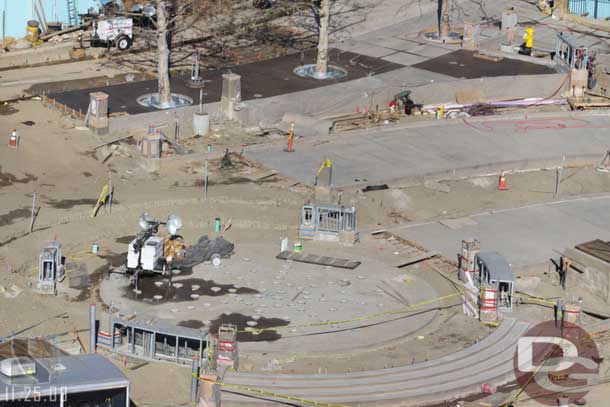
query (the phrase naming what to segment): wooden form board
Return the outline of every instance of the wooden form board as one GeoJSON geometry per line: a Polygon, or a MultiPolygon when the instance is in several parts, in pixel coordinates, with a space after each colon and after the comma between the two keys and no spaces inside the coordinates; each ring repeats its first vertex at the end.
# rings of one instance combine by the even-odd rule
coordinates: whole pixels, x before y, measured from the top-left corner
{"type": "Polygon", "coordinates": [[[362,262],[356,261],[312,254],[307,254],[288,251],[283,251],[276,256],[277,259],[286,260],[290,260],[304,263],[335,267],[339,268],[352,269],[352,270],[359,266],[362,262]]]}

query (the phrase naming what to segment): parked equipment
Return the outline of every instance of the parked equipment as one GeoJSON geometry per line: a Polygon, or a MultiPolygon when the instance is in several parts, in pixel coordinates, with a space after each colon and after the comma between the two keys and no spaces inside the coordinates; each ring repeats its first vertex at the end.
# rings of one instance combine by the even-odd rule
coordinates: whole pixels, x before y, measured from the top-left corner
{"type": "Polygon", "coordinates": [[[133,43],[133,19],[125,17],[117,17],[115,18],[93,21],[93,32],[91,40],[92,44],[101,44],[107,46],[116,46],[117,49],[124,51],[130,48],[133,43]]]}
{"type": "Polygon", "coordinates": [[[182,221],[177,215],[171,215],[166,222],[161,222],[154,219],[148,214],[144,213],[138,218],[138,224],[142,230],[138,233],[135,239],[130,242],[128,250],[127,261],[127,271],[131,273],[136,273],[141,271],[156,272],[162,272],[166,261],[164,253],[166,239],[158,236],[153,236],[158,232],[160,224],[164,224],[170,236],[170,240],[175,237],[177,232],[182,226],[182,221]]]}

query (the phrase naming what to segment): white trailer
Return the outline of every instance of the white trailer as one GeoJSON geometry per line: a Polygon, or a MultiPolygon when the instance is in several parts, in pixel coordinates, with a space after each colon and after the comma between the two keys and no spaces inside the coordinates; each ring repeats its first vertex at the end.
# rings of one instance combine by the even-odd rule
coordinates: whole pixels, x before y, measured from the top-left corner
{"type": "Polygon", "coordinates": [[[114,18],[96,21],[93,22],[93,26],[92,43],[103,44],[107,46],[116,46],[119,50],[124,51],[130,48],[133,42],[133,19],[125,17],[118,17],[114,18]]]}

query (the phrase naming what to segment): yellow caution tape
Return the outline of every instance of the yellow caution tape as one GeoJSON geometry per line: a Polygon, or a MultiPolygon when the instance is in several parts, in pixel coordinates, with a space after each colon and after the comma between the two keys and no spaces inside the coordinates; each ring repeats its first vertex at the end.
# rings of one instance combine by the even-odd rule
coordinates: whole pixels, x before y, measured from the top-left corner
{"type": "Polygon", "coordinates": [[[527,300],[539,302],[544,304],[555,305],[556,305],[556,302],[550,301],[540,298],[534,297],[524,294],[517,294],[516,297],[521,298],[527,299],[527,300]]]}
{"type": "Polygon", "coordinates": [[[83,251],[73,252],[74,253],[69,253],[65,255],[66,259],[68,259],[72,261],[75,261],[82,260],[94,254],[90,251],[84,250],[83,251]]]}
{"type": "Polygon", "coordinates": [[[279,327],[267,328],[249,328],[246,330],[240,330],[239,333],[251,333],[256,335],[266,331],[277,331],[289,328],[301,328],[333,325],[344,324],[378,318],[384,316],[402,314],[412,311],[423,306],[455,297],[464,294],[460,291],[455,293],[427,300],[402,309],[387,311],[369,315],[361,316],[349,319],[333,321],[318,322],[299,325],[288,325],[279,327]]]}
{"type": "Polygon", "coordinates": [[[247,391],[251,393],[255,393],[263,396],[279,398],[287,400],[295,401],[313,405],[331,407],[346,407],[348,406],[337,404],[320,402],[306,399],[298,397],[290,396],[285,395],[256,388],[227,383],[225,383],[199,377],[195,374],[192,375],[200,381],[215,384],[224,387],[247,391]]]}

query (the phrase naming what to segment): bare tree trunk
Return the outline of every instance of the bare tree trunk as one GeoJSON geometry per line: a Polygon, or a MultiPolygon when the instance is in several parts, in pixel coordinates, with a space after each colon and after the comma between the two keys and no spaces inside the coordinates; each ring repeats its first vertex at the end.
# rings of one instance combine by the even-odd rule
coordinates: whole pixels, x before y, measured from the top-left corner
{"type": "Polygon", "coordinates": [[[330,4],[331,0],[321,0],[320,11],[320,16],[319,39],[315,75],[321,77],[325,77],[328,70],[328,58],[329,36],[330,8],[330,4]]]}
{"type": "Polygon", "coordinates": [[[169,62],[170,52],[168,44],[168,21],[166,1],[162,0],[159,0],[157,4],[157,36],[158,58],[158,82],[159,104],[162,106],[166,106],[170,105],[172,101],[171,94],[171,88],[169,74],[169,62]]]}
{"type": "Polygon", "coordinates": [[[448,38],[450,33],[449,18],[449,9],[448,0],[440,0],[439,21],[439,37],[444,38],[448,38]]]}

